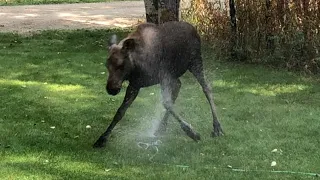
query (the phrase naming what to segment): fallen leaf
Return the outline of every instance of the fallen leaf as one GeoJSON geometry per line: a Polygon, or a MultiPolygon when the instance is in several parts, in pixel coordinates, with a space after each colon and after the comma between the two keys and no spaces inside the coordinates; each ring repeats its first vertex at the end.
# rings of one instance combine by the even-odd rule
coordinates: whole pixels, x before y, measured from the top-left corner
{"type": "Polygon", "coordinates": [[[274,149],[270,152],[274,153],[278,151],[277,149],[274,149]]]}

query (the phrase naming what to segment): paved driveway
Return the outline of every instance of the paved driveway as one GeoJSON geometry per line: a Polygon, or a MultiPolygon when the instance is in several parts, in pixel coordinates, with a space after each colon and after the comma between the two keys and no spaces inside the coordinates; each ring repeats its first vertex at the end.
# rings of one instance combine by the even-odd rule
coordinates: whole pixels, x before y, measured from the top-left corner
{"type": "Polygon", "coordinates": [[[120,1],[122,2],[96,3],[66,4],[44,5],[11,6],[0,6],[0,32],[13,32],[26,33],[39,30],[52,29],[67,29],[90,28],[124,27],[129,27],[141,21],[145,21],[145,16],[144,1],[130,1],[126,2],[120,1]]]}

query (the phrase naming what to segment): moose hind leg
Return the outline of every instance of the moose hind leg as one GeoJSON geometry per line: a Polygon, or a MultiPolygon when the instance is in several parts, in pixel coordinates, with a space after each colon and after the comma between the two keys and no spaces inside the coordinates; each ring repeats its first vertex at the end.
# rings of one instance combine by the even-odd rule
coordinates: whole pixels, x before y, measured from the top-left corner
{"type": "MultiPolygon", "coordinates": [[[[181,82],[178,78],[177,80],[173,81],[172,82],[171,88],[167,90],[167,92],[163,92],[166,91],[164,87],[161,88],[162,94],[164,96],[168,96],[163,98],[170,98],[170,99],[173,105],[174,104],[177,98],[180,91],[181,86],[181,82]]],[[[157,131],[156,130],[155,135],[159,135],[166,131],[167,125],[168,120],[170,113],[167,109],[161,121],[157,131]]]]}
{"type": "Polygon", "coordinates": [[[213,137],[218,136],[220,136],[224,134],[217,116],[216,110],[214,102],[211,88],[207,82],[206,83],[205,76],[203,70],[203,66],[201,56],[200,59],[197,61],[193,61],[195,62],[189,69],[190,72],[194,75],[198,82],[201,86],[204,93],[210,105],[211,110],[213,118],[213,128],[212,135],[213,137]]]}
{"type": "Polygon", "coordinates": [[[195,141],[199,141],[200,139],[200,135],[196,132],[193,129],[190,124],[187,123],[179,114],[174,111],[173,104],[173,95],[172,93],[176,83],[177,83],[178,80],[176,79],[165,79],[161,84],[162,92],[163,104],[166,109],[166,111],[172,115],[179,123],[183,131],[191,138],[195,141]]]}

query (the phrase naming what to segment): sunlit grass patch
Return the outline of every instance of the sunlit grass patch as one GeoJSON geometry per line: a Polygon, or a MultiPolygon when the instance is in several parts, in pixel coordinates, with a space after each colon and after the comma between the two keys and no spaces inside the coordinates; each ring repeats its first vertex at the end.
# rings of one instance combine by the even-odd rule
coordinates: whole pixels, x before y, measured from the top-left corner
{"type": "Polygon", "coordinates": [[[37,98],[42,98],[50,101],[51,105],[63,103],[61,100],[67,100],[65,101],[72,100],[80,101],[86,99],[91,100],[95,99],[97,96],[93,94],[83,86],[79,85],[50,84],[46,82],[26,81],[15,80],[5,79],[0,79],[0,87],[8,90],[9,91],[15,89],[19,89],[21,93],[17,93],[11,96],[18,98],[23,98],[27,100],[31,100],[37,98]]]}
{"type": "Polygon", "coordinates": [[[299,84],[264,84],[264,85],[253,83],[248,85],[242,86],[239,82],[235,81],[228,82],[223,80],[218,80],[213,82],[216,87],[227,88],[233,88],[237,89],[237,92],[247,92],[258,95],[271,96],[276,96],[281,94],[290,93],[294,93],[305,90],[309,87],[307,85],[299,84]]]}

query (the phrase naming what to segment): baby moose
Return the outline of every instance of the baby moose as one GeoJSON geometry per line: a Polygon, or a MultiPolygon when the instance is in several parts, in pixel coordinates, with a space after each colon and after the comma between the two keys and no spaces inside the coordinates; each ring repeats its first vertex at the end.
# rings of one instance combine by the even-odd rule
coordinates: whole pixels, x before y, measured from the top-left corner
{"type": "Polygon", "coordinates": [[[170,114],[178,121],[182,128],[189,137],[196,141],[200,140],[200,136],[191,127],[180,115],[175,112],[173,105],[178,96],[181,85],[180,77],[188,70],[193,74],[201,86],[210,105],[213,118],[213,127],[212,136],[217,136],[224,135],[218,119],[213,100],[211,89],[205,79],[201,54],[201,42],[200,37],[194,27],[188,23],[184,22],[172,22],[174,21],[158,25],[147,23],[139,24],[135,31],[130,34],[124,39],[118,43],[115,34],[111,39],[109,46],[109,56],[107,60],[106,65],[108,72],[108,78],[106,87],[106,91],[111,95],[116,95],[120,92],[123,81],[129,81],[125,96],[121,105],[118,109],[111,123],[106,130],[95,143],[94,147],[98,148],[104,146],[112,130],[122,118],[129,107],[138,95],[140,88],[160,84],[163,103],[166,110],[165,114],[156,133],[159,134],[166,130],[167,121],[170,114]]]}

